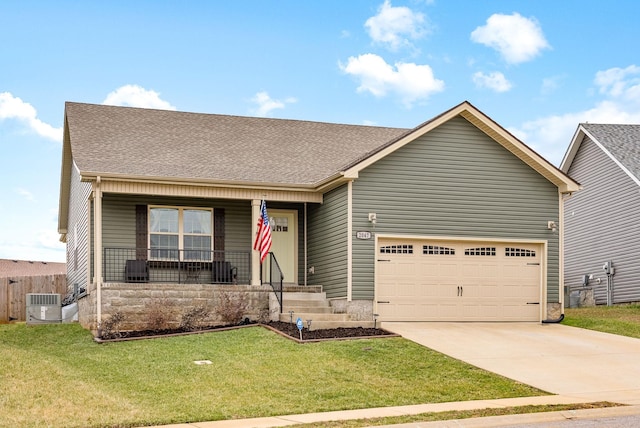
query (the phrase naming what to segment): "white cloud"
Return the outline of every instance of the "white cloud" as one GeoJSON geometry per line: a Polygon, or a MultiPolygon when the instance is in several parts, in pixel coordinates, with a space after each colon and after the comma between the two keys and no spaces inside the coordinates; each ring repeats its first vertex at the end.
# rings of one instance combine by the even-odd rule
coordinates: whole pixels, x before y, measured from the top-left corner
{"type": "Polygon", "coordinates": [[[625,68],[613,68],[596,73],[595,82],[599,88],[599,92],[603,94],[615,97],[621,96],[630,100],[640,100],[640,66],[632,65],[625,68]]]}
{"type": "Polygon", "coordinates": [[[554,164],[559,164],[579,123],[640,124],[640,100],[637,96],[640,71],[640,67],[631,66],[624,69],[614,68],[596,73],[594,82],[599,88],[601,93],[605,95],[605,99],[597,101],[593,107],[581,111],[545,117],[526,122],[519,127],[510,129],[512,133],[525,142],[554,164]]]}
{"type": "Polygon", "coordinates": [[[413,63],[407,63],[397,62],[394,66],[387,64],[385,60],[376,54],[365,54],[357,57],[350,57],[346,65],[339,64],[342,71],[357,78],[360,83],[357,92],[369,92],[377,97],[382,97],[390,93],[394,93],[398,95],[406,106],[410,107],[414,102],[427,99],[430,95],[443,91],[445,86],[444,81],[435,78],[430,65],[420,65],[413,63]]]}
{"type": "Polygon", "coordinates": [[[485,26],[477,27],[471,34],[471,41],[478,43],[483,44],[498,51],[506,62],[514,64],[530,61],[535,57],[539,55],[542,50],[550,47],[537,21],[533,18],[526,18],[517,13],[511,15],[495,14],[488,18],[485,26]]]}
{"type": "Polygon", "coordinates": [[[8,92],[0,93],[0,120],[11,119],[17,120],[27,125],[27,127],[41,136],[58,142],[62,142],[62,128],[56,128],[38,119],[36,109],[30,104],[17,97],[8,92]]]}
{"type": "Polygon", "coordinates": [[[108,94],[103,104],[107,105],[124,106],[156,109],[169,110],[176,110],[176,107],[172,106],[169,102],[162,100],[159,93],[155,91],[146,89],[140,86],[128,84],[130,85],[125,85],[108,94]]]}
{"type": "Polygon", "coordinates": [[[473,76],[473,81],[476,86],[480,88],[488,88],[494,91],[499,92],[504,92],[509,91],[512,87],[512,85],[505,77],[502,72],[492,72],[488,74],[485,74],[481,72],[476,72],[473,76]]]}
{"type": "Polygon", "coordinates": [[[273,110],[278,109],[283,109],[287,103],[288,104],[297,102],[297,99],[290,97],[283,100],[278,100],[272,99],[266,91],[262,91],[257,93],[251,100],[251,102],[257,105],[257,108],[251,111],[255,114],[260,117],[265,117],[270,114],[273,110]]]}
{"type": "Polygon", "coordinates": [[[364,23],[370,36],[374,42],[386,45],[392,50],[396,50],[401,47],[405,46],[412,47],[410,40],[418,39],[423,36],[428,32],[426,25],[426,17],[421,13],[417,13],[406,7],[392,7],[390,0],[386,0],[378,9],[378,14],[370,18],[364,23]]]}
{"type": "Polygon", "coordinates": [[[22,196],[25,200],[30,201],[35,201],[35,197],[34,197],[33,193],[27,190],[22,188],[18,188],[15,192],[22,196]]]}

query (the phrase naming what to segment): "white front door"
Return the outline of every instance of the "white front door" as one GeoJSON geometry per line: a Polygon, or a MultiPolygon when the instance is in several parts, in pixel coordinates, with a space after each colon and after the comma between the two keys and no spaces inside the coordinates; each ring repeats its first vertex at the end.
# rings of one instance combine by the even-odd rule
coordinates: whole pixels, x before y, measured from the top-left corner
{"type": "Polygon", "coordinates": [[[274,210],[268,210],[272,232],[272,244],[271,251],[275,256],[284,276],[284,282],[289,283],[298,283],[297,266],[298,247],[297,226],[297,211],[287,210],[274,210]]]}

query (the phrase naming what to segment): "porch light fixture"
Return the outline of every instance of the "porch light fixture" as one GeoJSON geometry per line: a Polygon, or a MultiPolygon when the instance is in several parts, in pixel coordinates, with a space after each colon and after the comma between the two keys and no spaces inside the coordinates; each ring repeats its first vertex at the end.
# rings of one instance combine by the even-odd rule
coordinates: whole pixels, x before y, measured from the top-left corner
{"type": "Polygon", "coordinates": [[[368,213],[368,222],[369,220],[372,224],[376,224],[377,218],[377,217],[376,213],[368,213]]]}
{"type": "Polygon", "coordinates": [[[556,232],[557,228],[557,224],[553,220],[549,220],[547,224],[547,229],[553,231],[551,232],[556,232]]]}

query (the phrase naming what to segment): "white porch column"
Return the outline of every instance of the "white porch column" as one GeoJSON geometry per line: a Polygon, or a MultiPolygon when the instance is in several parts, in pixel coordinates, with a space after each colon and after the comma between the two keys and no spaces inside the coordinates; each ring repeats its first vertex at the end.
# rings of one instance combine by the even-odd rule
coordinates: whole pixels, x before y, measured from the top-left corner
{"type": "Polygon", "coordinates": [[[261,281],[260,274],[260,255],[259,251],[253,249],[253,244],[254,244],[256,235],[258,231],[257,226],[260,215],[260,208],[261,200],[257,199],[253,199],[251,204],[252,208],[252,212],[251,243],[252,247],[251,256],[251,285],[260,285],[261,281]]]}
{"type": "Polygon", "coordinates": [[[102,244],[102,202],[101,179],[98,175],[96,182],[94,184],[94,268],[94,280],[96,284],[96,315],[97,329],[100,330],[102,318],[102,310],[101,287],[103,279],[102,274],[103,253],[102,244]]]}

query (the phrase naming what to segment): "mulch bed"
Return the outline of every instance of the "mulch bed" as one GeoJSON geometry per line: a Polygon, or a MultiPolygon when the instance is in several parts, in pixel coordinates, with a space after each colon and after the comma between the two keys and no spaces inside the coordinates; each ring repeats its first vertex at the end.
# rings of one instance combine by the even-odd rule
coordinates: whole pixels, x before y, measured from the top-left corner
{"type": "Polygon", "coordinates": [[[221,331],[254,326],[262,326],[298,342],[313,342],[318,341],[351,339],[385,337],[394,337],[398,335],[379,328],[367,328],[357,327],[353,328],[313,329],[303,328],[302,333],[302,340],[300,340],[300,332],[295,324],[284,322],[276,322],[260,323],[249,321],[245,321],[237,325],[214,326],[204,327],[198,330],[187,331],[180,329],[154,330],[129,331],[121,332],[116,337],[102,338],[95,338],[94,340],[99,343],[175,336],[221,331]]]}

